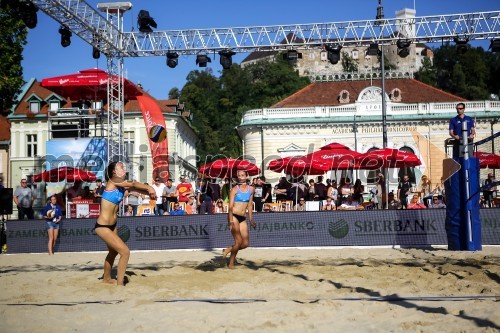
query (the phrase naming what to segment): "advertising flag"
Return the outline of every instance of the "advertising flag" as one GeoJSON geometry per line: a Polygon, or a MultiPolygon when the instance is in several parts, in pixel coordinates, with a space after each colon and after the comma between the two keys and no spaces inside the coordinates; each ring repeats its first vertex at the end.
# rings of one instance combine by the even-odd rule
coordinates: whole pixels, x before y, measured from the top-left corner
{"type": "Polygon", "coordinates": [[[169,178],[168,144],[167,136],[161,141],[157,142],[153,141],[149,135],[151,128],[158,125],[163,127],[166,131],[165,119],[159,106],[151,97],[142,95],[137,97],[143,116],[144,121],[152,155],[153,171],[152,178],[159,177],[163,183],[169,178]]]}

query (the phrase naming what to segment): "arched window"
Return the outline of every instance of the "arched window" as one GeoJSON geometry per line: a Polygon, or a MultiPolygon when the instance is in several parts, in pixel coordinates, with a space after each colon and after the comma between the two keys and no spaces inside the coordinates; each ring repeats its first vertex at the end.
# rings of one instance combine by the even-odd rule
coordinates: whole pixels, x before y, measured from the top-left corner
{"type": "MultiPolygon", "coordinates": [[[[416,179],[414,169],[414,167],[404,167],[399,169],[398,175],[398,179],[399,181],[404,178],[403,177],[404,175],[408,175],[409,179],[412,184],[416,184],[416,179]]],[[[411,148],[406,146],[402,146],[399,150],[404,152],[408,152],[414,154],[415,154],[414,150],[411,148]]]]}

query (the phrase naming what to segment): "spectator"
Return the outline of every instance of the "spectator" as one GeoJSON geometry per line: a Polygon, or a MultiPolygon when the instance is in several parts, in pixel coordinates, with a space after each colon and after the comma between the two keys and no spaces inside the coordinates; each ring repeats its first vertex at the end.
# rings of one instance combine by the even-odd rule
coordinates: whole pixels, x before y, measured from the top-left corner
{"type": "Polygon", "coordinates": [[[408,175],[404,175],[403,180],[399,183],[398,188],[398,197],[401,205],[401,209],[403,209],[407,208],[408,203],[407,199],[412,187],[412,185],[409,179],[408,175]]]}
{"type": "Polygon", "coordinates": [[[326,200],[326,204],[322,206],[322,211],[330,211],[337,210],[336,205],[333,201],[332,198],[328,197],[326,200]]]}
{"type": "Polygon", "coordinates": [[[316,190],[315,183],[313,179],[310,179],[309,182],[309,186],[307,191],[307,195],[306,197],[307,201],[313,201],[318,199],[318,195],[316,194],[316,190]]]}
{"type": "Polygon", "coordinates": [[[346,199],[338,208],[340,210],[364,210],[364,207],[357,202],[358,201],[353,201],[353,199],[352,195],[348,195],[346,199]]]}
{"type": "Polygon", "coordinates": [[[286,177],[281,177],[279,180],[278,184],[274,187],[274,191],[275,197],[276,202],[285,201],[287,200],[287,191],[288,191],[290,187],[290,183],[287,181],[286,177]]]}
{"type": "Polygon", "coordinates": [[[139,192],[135,191],[131,191],[127,190],[125,193],[125,195],[127,199],[127,204],[132,207],[132,212],[134,213],[130,216],[134,216],[137,214],[139,203],[140,205],[139,198],[141,198],[141,194],[139,192]]]}
{"type": "MultiPolygon", "coordinates": [[[[490,208],[495,206],[493,197],[493,193],[496,192],[496,186],[494,187],[490,187],[484,190],[483,193],[485,204],[486,205],[490,208]]],[[[488,185],[493,183],[496,182],[493,173],[488,173],[488,177],[485,181],[485,185],[488,185]]]]}
{"type": "Polygon", "coordinates": [[[411,200],[408,204],[407,209],[424,209],[426,208],[425,204],[420,201],[420,199],[419,195],[415,193],[415,195],[414,193],[411,200]]]}
{"type": "Polygon", "coordinates": [[[335,180],[329,188],[328,187],[327,198],[331,198],[333,202],[337,207],[338,205],[338,193],[337,184],[335,180]]]}
{"type": "Polygon", "coordinates": [[[394,193],[391,191],[388,196],[388,209],[393,210],[399,209],[401,208],[399,203],[395,198],[394,193]]]}
{"type": "Polygon", "coordinates": [[[446,208],[446,205],[440,200],[438,195],[436,194],[432,196],[432,201],[429,205],[429,208],[433,209],[440,208],[446,208]]]}
{"type": "Polygon", "coordinates": [[[18,209],[18,219],[21,220],[27,217],[27,219],[34,219],[33,203],[35,198],[32,190],[27,185],[27,181],[24,177],[21,181],[21,187],[16,188],[13,197],[14,202],[18,209]]]}
{"type": "Polygon", "coordinates": [[[156,202],[155,211],[155,215],[160,216],[158,215],[163,215],[164,211],[164,206],[162,200],[165,184],[161,182],[159,177],[155,177],[153,186],[152,187],[155,191],[157,199],[156,202]]]}
{"type": "Polygon", "coordinates": [[[445,204],[446,204],[445,194],[445,190],[444,181],[443,177],[441,177],[440,182],[433,191],[433,194],[437,194],[442,202],[445,204]]]}
{"type": "Polygon", "coordinates": [[[294,182],[289,189],[288,198],[292,200],[294,205],[296,205],[301,198],[306,198],[307,190],[307,185],[305,184],[302,176],[298,177],[293,180],[294,182]]]}
{"type": "Polygon", "coordinates": [[[5,188],[3,184],[3,179],[4,178],[0,177],[0,189],[4,189],[5,188]]]}
{"type": "Polygon", "coordinates": [[[262,177],[257,177],[256,183],[254,189],[253,201],[255,204],[255,208],[257,212],[261,212],[263,207],[263,203],[267,202],[268,198],[271,194],[270,191],[270,187],[266,186],[265,187],[265,183],[262,179],[262,177]]]}
{"type": "Polygon", "coordinates": [[[169,178],[167,181],[166,185],[163,190],[162,199],[164,211],[168,211],[168,213],[171,209],[171,203],[177,201],[176,192],[176,188],[173,184],[173,180],[169,178]]]}
{"type": "Polygon", "coordinates": [[[383,174],[379,172],[376,188],[376,196],[377,208],[384,209],[386,205],[385,206],[386,200],[386,189],[385,178],[383,174]]]}
{"type": "Polygon", "coordinates": [[[352,189],[352,185],[350,182],[350,178],[346,177],[342,179],[341,178],[341,182],[339,190],[342,196],[346,195],[350,195],[353,193],[352,189]]]}
{"type": "Polygon", "coordinates": [[[48,239],[48,249],[49,255],[53,255],[53,251],[56,243],[60,226],[59,223],[62,219],[62,212],[61,208],[57,203],[57,199],[56,195],[52,195],[49,200],[43,211],[43,215],[47,224],[48,239]]]}
{"type": "Polygon", "coordinates": [[[230,179],[229,178],[225,178],[224,180],[224,184],[222,187],[221,191],[222,199],[224,203],[229,203],[229,196],[231,189],[230,179]]]}
{"type": "Polygon", "coordinates": [[[289,211],[289,206],[287,206],[287,202],[285,201],[284,201],[279,204],[279,208],[278,210],[282,212],[289,211]]]}
{"type": "Polygon", "coordinates": [[[294,210],[297,211],[306,211],[306,207],[305,198],[300,198],[298,204],[294,206],[294,210]]]}
{"type": "Polygon", "coordinates": [[[264,204],[263,208],[263,212],[270,213],[268,212],[273,212],[271,209],[270,205],[267,203],[265,204],[264,204]]]}
{"type": "Polygon", "coordinates": [[[174,209],[170,211],[169,215],[185,215],[186,213],[182,208],[179,202],[175,202],[174,205],[174,209]]]}
{"type": "Polygon", "coordinates": [[[94,202],[100,204],[101,202],[103,192],[105,187],[103,186],[102,181],[101,179],[97,179],[96,182],[96,186],[94,190],[94,202]]]}
{"type": "Polygon", "coordinates": [[[128,204],[126,207],[126,212],[125,210],[124,216],[131,217],[129,216],[134,216],[135,214],[134,209],[132,205],[128,204]]]}
{"type": "Polygon", "coordinates": [[[220,185],[216,182],[216,179],[209,179],[207,180],[208,186],[209,189],[210,187],[210,196],[213,203],[214,203],[219,199],[221,198],[221,189],[220,185]]]}
{"type": "Polygon", "coordinates": [[[90,188],[89,186],[85,186],[82,191],[81,195],[81,199],[92,200],[92,202],[94,201],[94,197],[90,190],[90,188]]]}
{"type": "Polygon", "coordinates": [[[73,185],[73,186],[68,189],[67,189],[66,193],[68,201],[78,200],[81,199],[80,189],[80,185],[83,183],[80,181],[75,181],[73,185]]]}
{"type": "Polygon", "coordinates": [[[188,198],[188,203],[187,201],[185,210],[188,215],[198,214],[197,207],[197,203],[196,203],[194,195],[190,195],[188,198]]]}
{"type": "Polygon", "coordinates": [[[317,181],[315,185],[315,189],[317,197],[317,200],[320,201],[326,200],[327,195],[327,191],[328,189],[326,185],[322,183],[323,181],[323,176],[318,176],[317,179],[317,181]]]}
{"type": "Polygon", "coordinates": [[[221,213],[227,213],[227,209],[224,207],[224,203],[223,199],[218,199],[215,206],[215,210],[214,208],[216,214],[221,213]]]}
{"type": "Polygon", "coordinates": [[[356,201],[361,204],[363,203],[364,199],[363,200],[364,187],[362,184],[360,179],[357,179],[352,189],[353,195],[353,200],[356,201]]]}
{"type": "Polygon", "coordinates": [[[181,174],[180,179],[180,183],[177,185],[176,190],[176,195],[178,199],[179,202],[183,202],[187,204],[189,195],[194,195],[194,191],[192,185],[188,182],[186,180],[186,176],[181,174]]]}

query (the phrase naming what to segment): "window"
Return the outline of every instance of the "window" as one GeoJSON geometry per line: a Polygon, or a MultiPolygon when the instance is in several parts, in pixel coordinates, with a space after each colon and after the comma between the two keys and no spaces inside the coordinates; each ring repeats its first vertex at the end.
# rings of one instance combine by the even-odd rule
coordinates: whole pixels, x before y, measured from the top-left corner
{"type": "Polygon", "coordinates": [[[130,131],[128,132],[124,132],[124,153],[125,151],[126,156],[130,156],[134,154],[134,132],[130,131]]]}
{"type": "Polygon", "coordinates": [[[310,60],[314,60],[315,59],[315,55],[312,51],[310,54],[309,52],[309,58],[310,60]]]}
{"type": "Polygon", "coordinates": [[[37,154],[37,135],[35,134],[27,134],[26,138],[27,146],[27,157],[35,157],[37,154]]]}
{"type": "Polygon", "coordinates": [[[357,59],[359,58],[359,54],[358,50],[353,50],[352,53],[352,57],[353,59],[357,59]]]}
{"type": "Polygon", "coordinates": [[[321,52],[320,57],[322,61],[326,61],[327,59],[327,52],[321,52]]]}
{"type": "Polygon", "coordinates": [[[49,105],[49,111],[52,112],[57,112],[59,108],[60,105],[58,101],[51,101],[49,105]]]}
{"type": "Polygon", "coordinates": [[[92,104],[92,109],[97,110],[101,110],[101,109],[103,105],[102,106],[102,101],[93,101],[92,104]]]}
{"type": "Polygon", "coordinates": [[[31,103],[30,101],[30,112],[34,114],[38,114],[40,110],[40,102],[36,101],[32,101],[31,103]]]}

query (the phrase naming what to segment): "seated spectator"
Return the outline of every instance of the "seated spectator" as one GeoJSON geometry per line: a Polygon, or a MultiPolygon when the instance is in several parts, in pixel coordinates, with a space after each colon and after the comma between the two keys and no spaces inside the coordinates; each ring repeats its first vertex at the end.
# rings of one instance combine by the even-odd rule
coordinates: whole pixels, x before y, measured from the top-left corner
{"type": "Polygon", "coordinates": [[[340,210],[364,210],[364,207],[357,202],[358,201],[353,201],[352,195],[348,195],[346,199],[338,208],[340,210]]]}
{"type": "Polygon", "coordinates": [[[224,205],[224,200],[222,199],[218,199],[215,205],[214,212],[217,213],[227,213],[227,210],[224,205]]]}
{"type": "Polygon", "coordinates": [[[295,204],[294,210],[297,211],[306,211],[306,207],[305,198],[301,198],[300,197],[299,202],[296,206],[295,204]]]}
{"type": "Polygon", "coordinates": [[[186,209],[185,211],[187,215],[197,214],[197,206],[194,195],[189,195],[188,197],[188,201],[186,204],[186,209]]]}
{"type": "Polygon", "coordinates": [[[446,205],[439,199],[439,195],[435,194],[436,195],[433,195],[431,203],[429,204],[429,208],[433,209],[434,208],[446,208],[446,205]]]}
{"type": "Polygon", "coordinates": [[[266,203],[267,204],[264,204],[263,208],[263,212],[270,213],[268,212],[273,212],[271,209],[270,205],[266,203]]]}
{"type": "Polygon", "coordinates": [[[174,205],[174,209],[170,211],[170,215],[185,215],[186,213],[182,208],[179,202],[175,202],[174,205]]]}
{"type": "Polygon", "coordinates": [[[288,206],[287,208],[287,203],[284,201],[280,203],[279,206],[279,211],[282,212],[289,211],[288,206]]]}
{"type": "Polygon", "coordinates": [[[129,205],[126,206],[126,210],[124,214],[124,216],[134,216],[134,213],[133,206],[129,204],[129,205]]]}
{"type": "Polygon", "coordinates": [[[407,209],[425,209],[427,208],[423,202],[422,203],[418,194],[414,194],[410,202],[407,207],[407,209]]]}
{"type": "Polygon", "coordinates": [[[326,200],[326,204],[322,206],[322,211],[330,211],[337,210],[336,205],[333,201],[331,197],[328,197],[326,200]]]}

